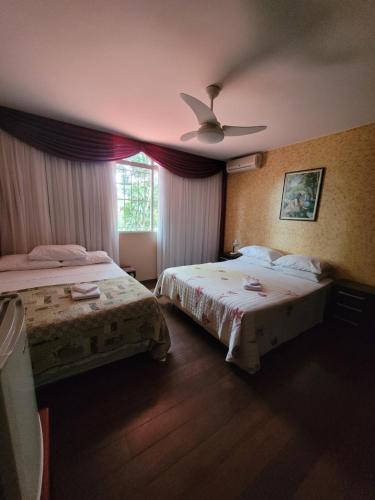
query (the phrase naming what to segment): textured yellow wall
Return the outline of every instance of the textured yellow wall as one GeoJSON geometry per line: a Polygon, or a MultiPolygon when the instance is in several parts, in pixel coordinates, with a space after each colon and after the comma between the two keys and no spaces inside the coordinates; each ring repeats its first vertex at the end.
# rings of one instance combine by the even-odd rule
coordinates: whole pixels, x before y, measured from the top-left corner
{"type": "Polygon", "coordinates": [[[266,155],[263,168],[259,170],[230,175],[228,179],[225,242],[225,248],[229,249],[233,240],[238,239],[241,245],[257,244],[272,247],[290,253],[299,253],[318,256],[331,262],[337,269],[337,275],[375,286],[375,123],[365,126],[340,133],[269,151],[266,155]],[[322,189],[319,213],[316,222],[302,221],[278,220],[285,172],[321,167],[326,167],[322,189]]]}

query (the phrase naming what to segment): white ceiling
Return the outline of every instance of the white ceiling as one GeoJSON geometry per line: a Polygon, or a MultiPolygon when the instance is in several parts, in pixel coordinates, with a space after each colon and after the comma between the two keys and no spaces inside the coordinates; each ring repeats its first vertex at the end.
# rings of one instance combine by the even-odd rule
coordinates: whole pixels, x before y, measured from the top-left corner
{"type": "Polygon", "coordinates": [[[354,127],[375,121],[375,17],[374,0],[22,0],[0,0],[0,104],[71,122],[119,132],[130,136],[211,157],[225,159],[254,151],[265,150],[354,127]],[[181,143],[179,138],[182,133],[198,128],[193,113],[179,97],[179,92],[186,92],[206,102],[205,86],[219,82],[224,88],[215,103],[215,112],[223,125],[268,125],[267,131],[246,137],[228,137],[221,144],[205,145],[195,141],[181,143]]]}

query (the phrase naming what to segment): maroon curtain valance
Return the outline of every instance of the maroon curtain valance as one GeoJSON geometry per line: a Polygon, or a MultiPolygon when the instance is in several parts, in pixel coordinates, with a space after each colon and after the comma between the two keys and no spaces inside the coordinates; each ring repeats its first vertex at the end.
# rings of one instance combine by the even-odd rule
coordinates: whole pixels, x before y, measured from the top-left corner
{"type": "Polygon", "coordinates": [[[78,126],[28,113],[0,106],[0,128],[24,142],[42,151],[61,158],[77,161],[112,161],[126,158],[142,151],[169,171],[182,177],[197,178],[207,177],[224,170],[225,163],[221,161],[207,158],[161,146],[132,139],[119,135],[78,126]]]}

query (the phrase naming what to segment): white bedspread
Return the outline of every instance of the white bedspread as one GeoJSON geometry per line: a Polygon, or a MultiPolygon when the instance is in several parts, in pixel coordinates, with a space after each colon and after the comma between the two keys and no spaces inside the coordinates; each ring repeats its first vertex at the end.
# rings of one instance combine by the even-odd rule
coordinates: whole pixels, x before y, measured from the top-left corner
{"type": "Polygon", "coordinates": [[[326,297],[326,289],[330,279],[317,283],[279,273],[273,270],[250,264],[243,257],[232,261],[179,267],[166,269],[159,278],[155,291],[156,296],[166,296],[228,347],[226,360],[235,363],[252,374],[260,368],[260,356],[274,347],[322,321],[326,297]],[[244,290],[242,280],[247,274],[263,283],[262,292],[244,290]]]}
{"type": "Polygon", "coordinates": [[[126,274],[119,266],[114,263],[99,264],[83,266],[65,267],[50,269],[31,270],[21,271],[12,271],[0,272],[0,293],[8,292],[30,288],[52,285],[94,281],[97,280],[110,279],[120,277],[126,274]]]}

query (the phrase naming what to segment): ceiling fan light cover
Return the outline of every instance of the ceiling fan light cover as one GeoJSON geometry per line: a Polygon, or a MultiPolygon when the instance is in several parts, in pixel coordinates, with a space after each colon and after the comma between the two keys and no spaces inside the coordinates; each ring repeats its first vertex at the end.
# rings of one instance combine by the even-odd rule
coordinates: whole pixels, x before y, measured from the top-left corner
{"type": "Polygon", "coordinates": [[[224,139],[224,133],[221,128],[221,127],[215,124],[204,124],[199,130],[197,136],[198,140],[203,143],[212,144],[220,142],[224,139]]]}

